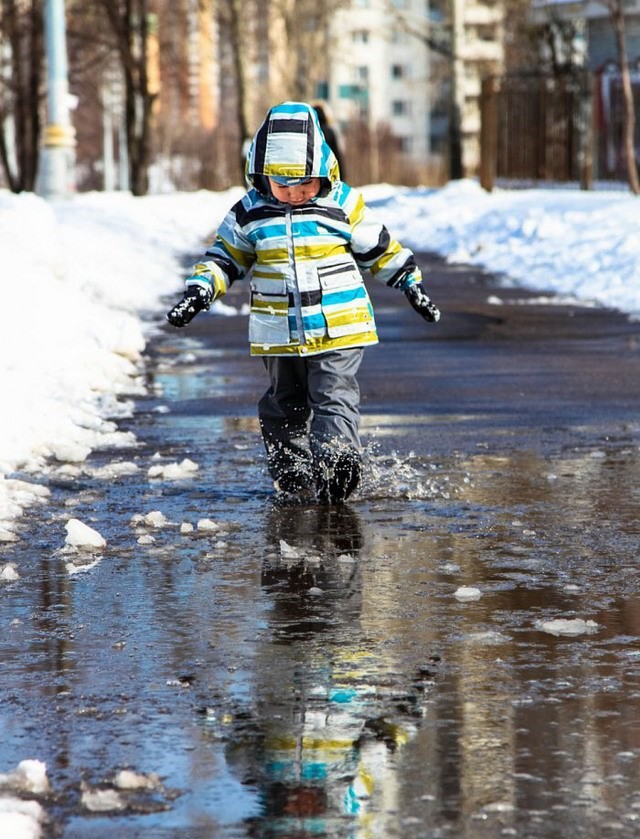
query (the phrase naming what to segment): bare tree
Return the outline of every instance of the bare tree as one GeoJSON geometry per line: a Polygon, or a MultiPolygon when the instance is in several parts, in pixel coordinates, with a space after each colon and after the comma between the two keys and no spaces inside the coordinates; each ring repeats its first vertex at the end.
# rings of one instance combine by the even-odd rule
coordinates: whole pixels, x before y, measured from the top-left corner
{"type": "Polygon", "coordinates": [[[125,112],[130,188],[134,195],[143,195],[148,192],[149,184],[148,168],[151,161],[151,129],[153,106],[158,92],[152,89],[150,75],[151,38],[156,36],[157,19],[153,0],[97,0],[107,19],[113,35],[123,74],[125,91],[125,112]]]}
{"type": "Polygon", "coordinates": [[[42,0],[23,2],[16,0],[2,0],[0,7],[0,159],[8,187],[13,192],[34,191],[38,170],[39,146],[41,131],[41,105],[43,94],[43,15],[42,0]]]}
{"type": "Polygon", "coordinates": [[[621,74],[623,99],[623,144],[629,184],[632,192],[636,195],[640,194],[640,184],[634,144],[636,119],[626,43],[624,0],[600,0],[608,10],[616,41],[621,74]]]}

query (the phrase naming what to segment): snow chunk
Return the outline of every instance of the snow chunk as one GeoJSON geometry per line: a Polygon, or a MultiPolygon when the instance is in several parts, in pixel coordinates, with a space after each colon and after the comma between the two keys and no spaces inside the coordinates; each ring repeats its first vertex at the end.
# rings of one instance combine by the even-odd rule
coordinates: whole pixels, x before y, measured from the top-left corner
{"type": "Polygon", "coordinates": [[[454,597],[461,602],[475,601],[481,599],[482,593],[477,587],[463,586],[457,589],[454,594],[454,597]]]}
{"type": "Polygon", "coordinates": [[[158,511],[152,511],[143,517],[142,521],[145,525],[150,526],[156,528],[160,528],[164,526],[168,521],[166,517],[162,512],[158,511]]]}
{"type": "Polygon", "coordinates": [[[0,789],[7,788],[15,792],[43,795],[49,792],[50,787],[46,772],[46,764],[38,760],[32,759],[26,759],[21,761],[15,769],[7,773],[0,773],[0,789]]]}
{"type": "Polygon", "coordinates": [[[95,530],[77,519],[70,519],[65,526],[67,531],[66,544],[77,548],[102,548],[106,546],[106,540],[95,530]]]}
{"type": "Polygon", "coordinates": [[[279,542],[280,551],[283,558],[292,559],[298,558],[300,555],[299,550],[293,546],[289,545],[286,541],[281,539],[279,542]]]}
{"type": "Polygon", "coordinates": [[[149,468],[147,474],[149,478],[163,478],[167,480],[178,480],[191,477],[199,471],[199,466],[192,460],[185,458],[179,463],[173,463],[165,465],[155,465],[149,468]]]}
{"type": "Polygon", "coordinates": [[[595,633],[600,629],[600,625],[592,620],[558,618],[551,620],[538,620],[535,624],[536,628],[544,632],[558,636],[576,636],[584,634],[591,634],[595,633]]]}
{"type": "Polygon", "coordinates": [[[129,770],[121,770],[116,775],[113,782],[115,787],[121,790],[146,790],[155,789],[160,786],[160,778],[154,773],[146,775],[129,770]]]}
{"type": "Polygon", "coordinates": [[[39,839],[42,835],[40,824],[46,821],[46,813],[42,806],[36,801],[27,801],[13,797],[0,798],[0,836],[15,839],[39,839]]]}
{"type": "Polygon", "coordinates": [[[126,805],[119,792],[114,789],[106,788],[108,789],[84,789],[81,798],[81,803],[84,808],[92,812],[107,812],[124,810],[126,805]]]}
{"type": "Polygon", "coordinates": [[[0,573],[0,582],[13,582],[19,579],[19,575],[20,576],[16,570],[16,567],[14,563],[7,563],[1,568],[0,573]]]}
{"type": "Polygon", "coordinates": [[[71,575],[88,571],[94,567],[99,564],[100,560],[99,558],[87,563],[83,563],[67,562],[65,565],[65,569],[67,573],[71,575]]]}

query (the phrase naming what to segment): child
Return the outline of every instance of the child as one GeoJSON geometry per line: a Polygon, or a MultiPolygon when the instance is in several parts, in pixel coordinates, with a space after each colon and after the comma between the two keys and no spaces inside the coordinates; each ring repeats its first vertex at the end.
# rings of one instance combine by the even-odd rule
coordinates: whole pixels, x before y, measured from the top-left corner
{"type": "Polygon", "coordinates": [[[367,270],[380,282],[403,291],[412,307],[427,321],[436,322],[441,314],[423,290],[421,273],[411,252],[390,237],[386,227],[372,218],[360,193],[340,180],[337,162],[321,131],[315,110],[305,103],[286,102],[271,109],[254,138],[247,158],[246,175],[251,188],[231,209],[219,228],[215,241],[187,279],[185,296],[166,316],[172,325],[180,328],[227,291],[231,284],[251,274],[249,336],[251,355],[262,356],[271,384],[259,403],[259,419],[270,472],[278,493],[295,496],[314,488],[320,503],[342,503],[358,486],[361,470],[361,446],[359,436],[359,389],[356,377],[365,346],[378,342],[372,307],[360,271],[367,270]]]}

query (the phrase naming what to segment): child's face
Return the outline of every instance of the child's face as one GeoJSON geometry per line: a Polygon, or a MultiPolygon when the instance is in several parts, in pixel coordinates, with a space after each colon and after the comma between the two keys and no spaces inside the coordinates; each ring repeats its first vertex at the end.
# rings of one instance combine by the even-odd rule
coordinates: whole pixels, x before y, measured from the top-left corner
{"type": "Polygon", "coordinates": [[[273,196],[280,202],[296,206],[302,205],[318,195],[321,184],[321,179],[313,176],[303,183],[293,186],[284,186],[277,183],[272,178],[268,178],[273,196]]]}

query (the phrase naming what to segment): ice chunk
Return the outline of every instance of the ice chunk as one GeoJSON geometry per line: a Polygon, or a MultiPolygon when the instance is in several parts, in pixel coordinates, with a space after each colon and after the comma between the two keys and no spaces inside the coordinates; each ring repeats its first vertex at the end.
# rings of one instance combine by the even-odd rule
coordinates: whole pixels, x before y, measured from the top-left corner
{"type": "Polygon", "coordinates": [[[77,519],[70,519],[66,525],[67,535],[65,540],[66,544],[79,548],[102,548],[106,546],[106,540],[95,530],[77,519]]]}
{"type": "Polygon", "coordinates": [[[592,620],[556,618],[552,620],[538,620],[535,625],[541,631],[558,636],[576,636],[584,634],[591,634],[595,633],[600,629],[600,625],[592,620]]]}
{"type": "Polygon", "coordinates": [[[289,545],[286,541],[281,539],[279,543],[281,555],[284,558],[294,559],[299,557],[299,550],[293,546],[289,545]]]}
{"type": "Polygon", "coordinates": [[[154,773],[147,775],[137,773],[131,770],[121,770],[116,775],[113,782],[115,787],[122,790],[145,790],[156,789],[160,784],[160,778],[154,773]]]}
{"type": "Polygon", "coordinates": [[[191,533],[194,531],[194,527],[191,523],[187,522],[183,522],[180,527],[180,531],[182,534],[186,534],[191,533]]]}
{"type": "Polygon", "coordinates": [[[214,521],[210,519],[206,518],[198,521],[197,526],[197,530],[202,531],[211,532],[219,530],[220,526],[214,521]]]}
{"type": "Polygon", "coordinates": [[[483,593],[478,588],[469,586],[462,586],[455,591],[454,596],[457,600],[463,602],[479,600],[483,593]]]}
{"type": "Polygon", "coordinates": [[[19,579],[19,575],[17,571],[14,563],[8,563],[1,567],[0,574],[0,582],[11,582],[15,581],[19,579]]]}
{"type": "Polygon", "coordinates": [[[88,571],[100,563],[99,557],[91,562],[85,563],[67,562],[65,565],[65,569],[67,573],[71,575],[88,571]]]}
{"type": "Polygon", "coordinates": [[[0,773],[0,788],[7,788],[17,792],[36,794],[46,794],[50,788],[48,779],[46,773],[46,764],[38,760],[32,759],[25,759],[18,764],[17,768],[7,773],[0,773]]]}
{"type": "Polygon", "coordinates": [[[152,544],[155,542],[155,538],[149,534],[143,534],[137,540],[138,544],[143,545],[152,544]]]}
{"type": "Polygon", "coordinates": [[[166,517],[162,512],[158,511],[152,511],[144,516],[142,521],[145,525],[150,526],[156,528],[160,528],[164,526],[168,521],[166,517]]]}
{"type": "Polygon", "coordinates": [[[199,471],[199,466],[192,460],[185,458],[179,463],[174,463],[163,465],[155,465],[150,467],[147,473],[149,478],[163,478],[167,480],[178,480],[191,477],[199,471]]]}
{"type": "Polygon", "coordinates": [[[19,539],[18,535],[14,532],[10,530],[4,528],[0,528],[0,542],[17,542],[19,539]]]}
{"type": "Polygon", "coordinates": [[[109,788],[105,789],[87,789],[82,790],[81,803],[84,808],[92,812],[106,812],[125,809],[125,803],[117,790],[109,788]]]}

